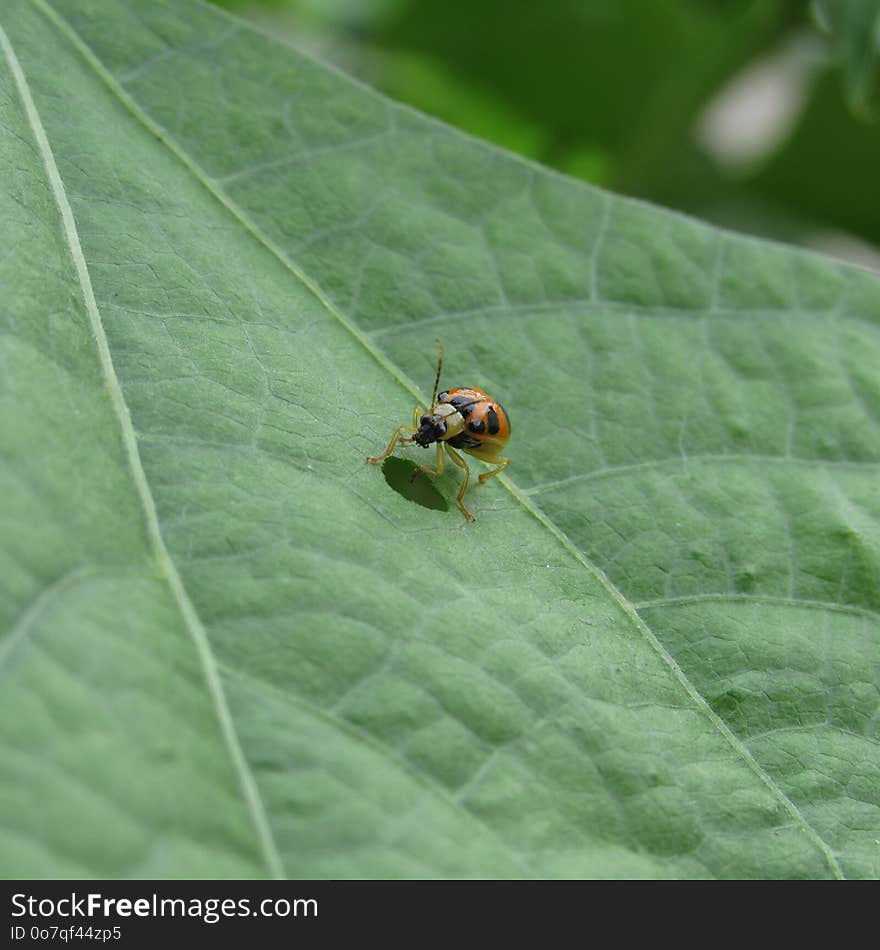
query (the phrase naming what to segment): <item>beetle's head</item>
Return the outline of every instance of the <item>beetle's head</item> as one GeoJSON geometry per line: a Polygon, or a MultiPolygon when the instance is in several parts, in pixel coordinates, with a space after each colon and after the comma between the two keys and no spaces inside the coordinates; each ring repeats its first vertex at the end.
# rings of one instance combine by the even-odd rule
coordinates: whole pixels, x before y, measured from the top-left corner
{"type": "Polygon", "coordinates": [[[442,440],[446,435],[447,427],[443,417],[438,414],[425,414],[421,416],[419,428],[412,437],[414,442],[423,447],[427,447],[432,444],[442,440]]]}

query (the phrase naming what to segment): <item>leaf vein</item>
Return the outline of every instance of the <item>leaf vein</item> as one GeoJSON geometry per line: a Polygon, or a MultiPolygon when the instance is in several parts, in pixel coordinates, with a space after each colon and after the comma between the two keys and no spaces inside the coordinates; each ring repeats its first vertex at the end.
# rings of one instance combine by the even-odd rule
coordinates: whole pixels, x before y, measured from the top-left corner
{"type": "Polygon", "coordinates": [[[817,458],[813,459],[782,455],[766,455],[746,453],[708,453],[683,456],[679,455],[664,459],[651,459],[624,465],[607,467],[532,486],[524,490],[524,494],[531,496],[541,494],[580,483],[606,477],[614,477],[642,470],[649,470],[666,466],[679,466],[684,470],[689,462],[732,463],[754,463],[758,465],[774,464],[785,465],[795,465],[820,468],[851,468],[859,470],[880,466],[880,460],[828,459],[817,458]]]}
{"type": "Polygon", "coordinates": [[[831,611],[859,616],[880,623],[880,612],[859,606],[841,603],[766,595],[755,595],[743,593],[714,592],[710,593],[653,599],[632,603],[636,610],[667,607],[688,606],[704,602],[740,602],[831,611]]]}
{"type": "Polygon", "coordinates": [[[644,637],[655,652],[666,665],[696,707],[709,721],[756,776],[779,801],[791,817],[811,838],[826,860],[834,876],[843,880],[844,875],[830,847],[776,782],[757,761],[743,742],[718,715],[691,682],[681,667],[638,613],[634,606],[600,569],[589,560],[565,533],[506,478],[502,475],[498,476],[527,510],[555,536],[559,541],[599,582],[644,637]]]}
{"type": "MultiPolygon", "coordinates": [[[[95,342],[104,379],[119,426],[122,443],[145,519],[148,537],[161,573],[165,577],[188,632],[193,640],[224,740],[254,824],[264,859],[274,877],[284,877],[283,867],[257,787],[238,740],[210,644],[205,630],[166,547],[162,536],[156,507],[138,451],[136,435],[113,363],[72,210],[48,139],[25,75],[6,33],[0,25],[0,45],[14,79],[23,107],[36,142],[61,220],[64,235],[76,272],[95,342]]],[[[37,6],[47,12],[41,0],[34,0],[37,6]]]]}
{"type": "Polygon", "coordinates": [[[6,634],[0,640],[0,671],[4,668],[14,651],[25,639],[32,630],[37,619],[57,596],[80,581],[98,575],[97,571],[91,568],[82,567],[68,571],[41,591],[21,614],[6,634]]]}
{"type": "MultiPolygon", "coordinates": [[[[409,391],[418,397],[418,389],[375,345],[370,337],[340,311],[317,283],[310,278],[230,199],[176,141],[137,104],[68,23],[41,0],[32,0],[59,28],[135,118],[163,143],[202,185],[249,233],[284,265],[361,344],[383,369],[409,391]]],[[[529,500],[527,495],[506,477],[500,474],[499,479],[522,507],[535,517],[586,570],[591,573],[668,667],[691,700],[756,776],[781,803],[790,816],[809,836],[824,856],[834,876],[843,879],[843,873],[830,848],[782,790],[757,762],[742,742],[715,713],[631,604],[598,567],[590,562],[565,533],[529,500]]],[[[701,311],[696,308],[687,315],[698,317],[701,311]]]]}
{"type": "Polygon", "coordinates": [[[244,682],[248,682],[274,695],[278,698],[355,739],[368,749],[386,760],[396,769],[407,776],[457,813],[464,813],[467,819],[474,822],[485,831],[520,869],[527,876],[534,876],[533,870],[523,865],[520,855],[512,851],[508,842],[498,836],[498,832],[485,822],[480,815],[468,809],[450,792],[422,770],[416,769],[407,760],[400,757],[386,744],[379,741],[353,723],[302,698],[280,689],[275,685],[240,669],[232,669],[220,664],[223,671],[231,678],[235,677],[244,682]]]}

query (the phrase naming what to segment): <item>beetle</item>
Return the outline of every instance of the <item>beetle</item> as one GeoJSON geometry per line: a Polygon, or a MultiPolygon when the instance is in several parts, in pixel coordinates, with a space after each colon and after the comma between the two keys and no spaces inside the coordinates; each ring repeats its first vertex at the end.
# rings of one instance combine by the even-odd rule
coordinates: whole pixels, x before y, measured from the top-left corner
{"type": "Polygon", "coordinates": [[[413,474],[412,479],[423,473],[436,477],[444,472],[444,449],[455,464],[464,470],[464,477],[457,496],[458,507],[468,521],[476,520],[463,501],[470,477],[470,468],[460,452],[464,452],[497,467],[478,476],[480,484],[507,468],[508,460],[500,455],[510,438],[511,426],[507,412],[500,403],[481,389],[474,387],[455,388],[438,393],[443,354],[442,342],[437,340],[438,357],[430,410],[426,413],[417,405],[414,410],[412,425],[401,425],[395,430],[386,449],[382,454],[366,458],[368,462],[376,464],[387,458],[398,443],[415,443],[424,448],[436,443],[436,467],[420,466],[413,474]]]}

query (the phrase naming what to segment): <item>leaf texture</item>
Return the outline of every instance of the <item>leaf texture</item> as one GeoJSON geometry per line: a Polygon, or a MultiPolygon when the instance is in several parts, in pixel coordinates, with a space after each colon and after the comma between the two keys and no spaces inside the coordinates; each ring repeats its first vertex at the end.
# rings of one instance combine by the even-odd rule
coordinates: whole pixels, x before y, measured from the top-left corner
{"type": "MultiPolygon", "coordinates": [[[[721,232],[673,214],[591,189],[454,132],[198,2],[118,0],[9,0],[0,13],[0,218],[6,237],[1,255],[0,604],[0,871],[10,876],[571,877],[877,877],[880,873],[880,648],[880,281],[819,257],[721,232]],[[478,523],[410,503],[365,462],[427,396],[438,335],[446,346],[445,385],[480,385],[503,400],[514,422],[508,472],[467,496],[478,523]]],[[[438,486],[454,497],[457,471],[438,486]]]]}

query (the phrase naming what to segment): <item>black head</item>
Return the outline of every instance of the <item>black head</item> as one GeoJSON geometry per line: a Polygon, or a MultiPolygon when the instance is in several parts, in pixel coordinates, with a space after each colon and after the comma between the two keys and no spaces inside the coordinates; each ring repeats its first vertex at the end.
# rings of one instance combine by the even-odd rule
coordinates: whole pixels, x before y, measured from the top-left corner
{"type": "Polygon", "coordinates": [[[443,439],[447,431],[445,421],[439,416],[426,414],[421,416],[419,429],[415,432],[412,438],[414,442],[423,447],[427,447],[432,444],[443,439]]]}

